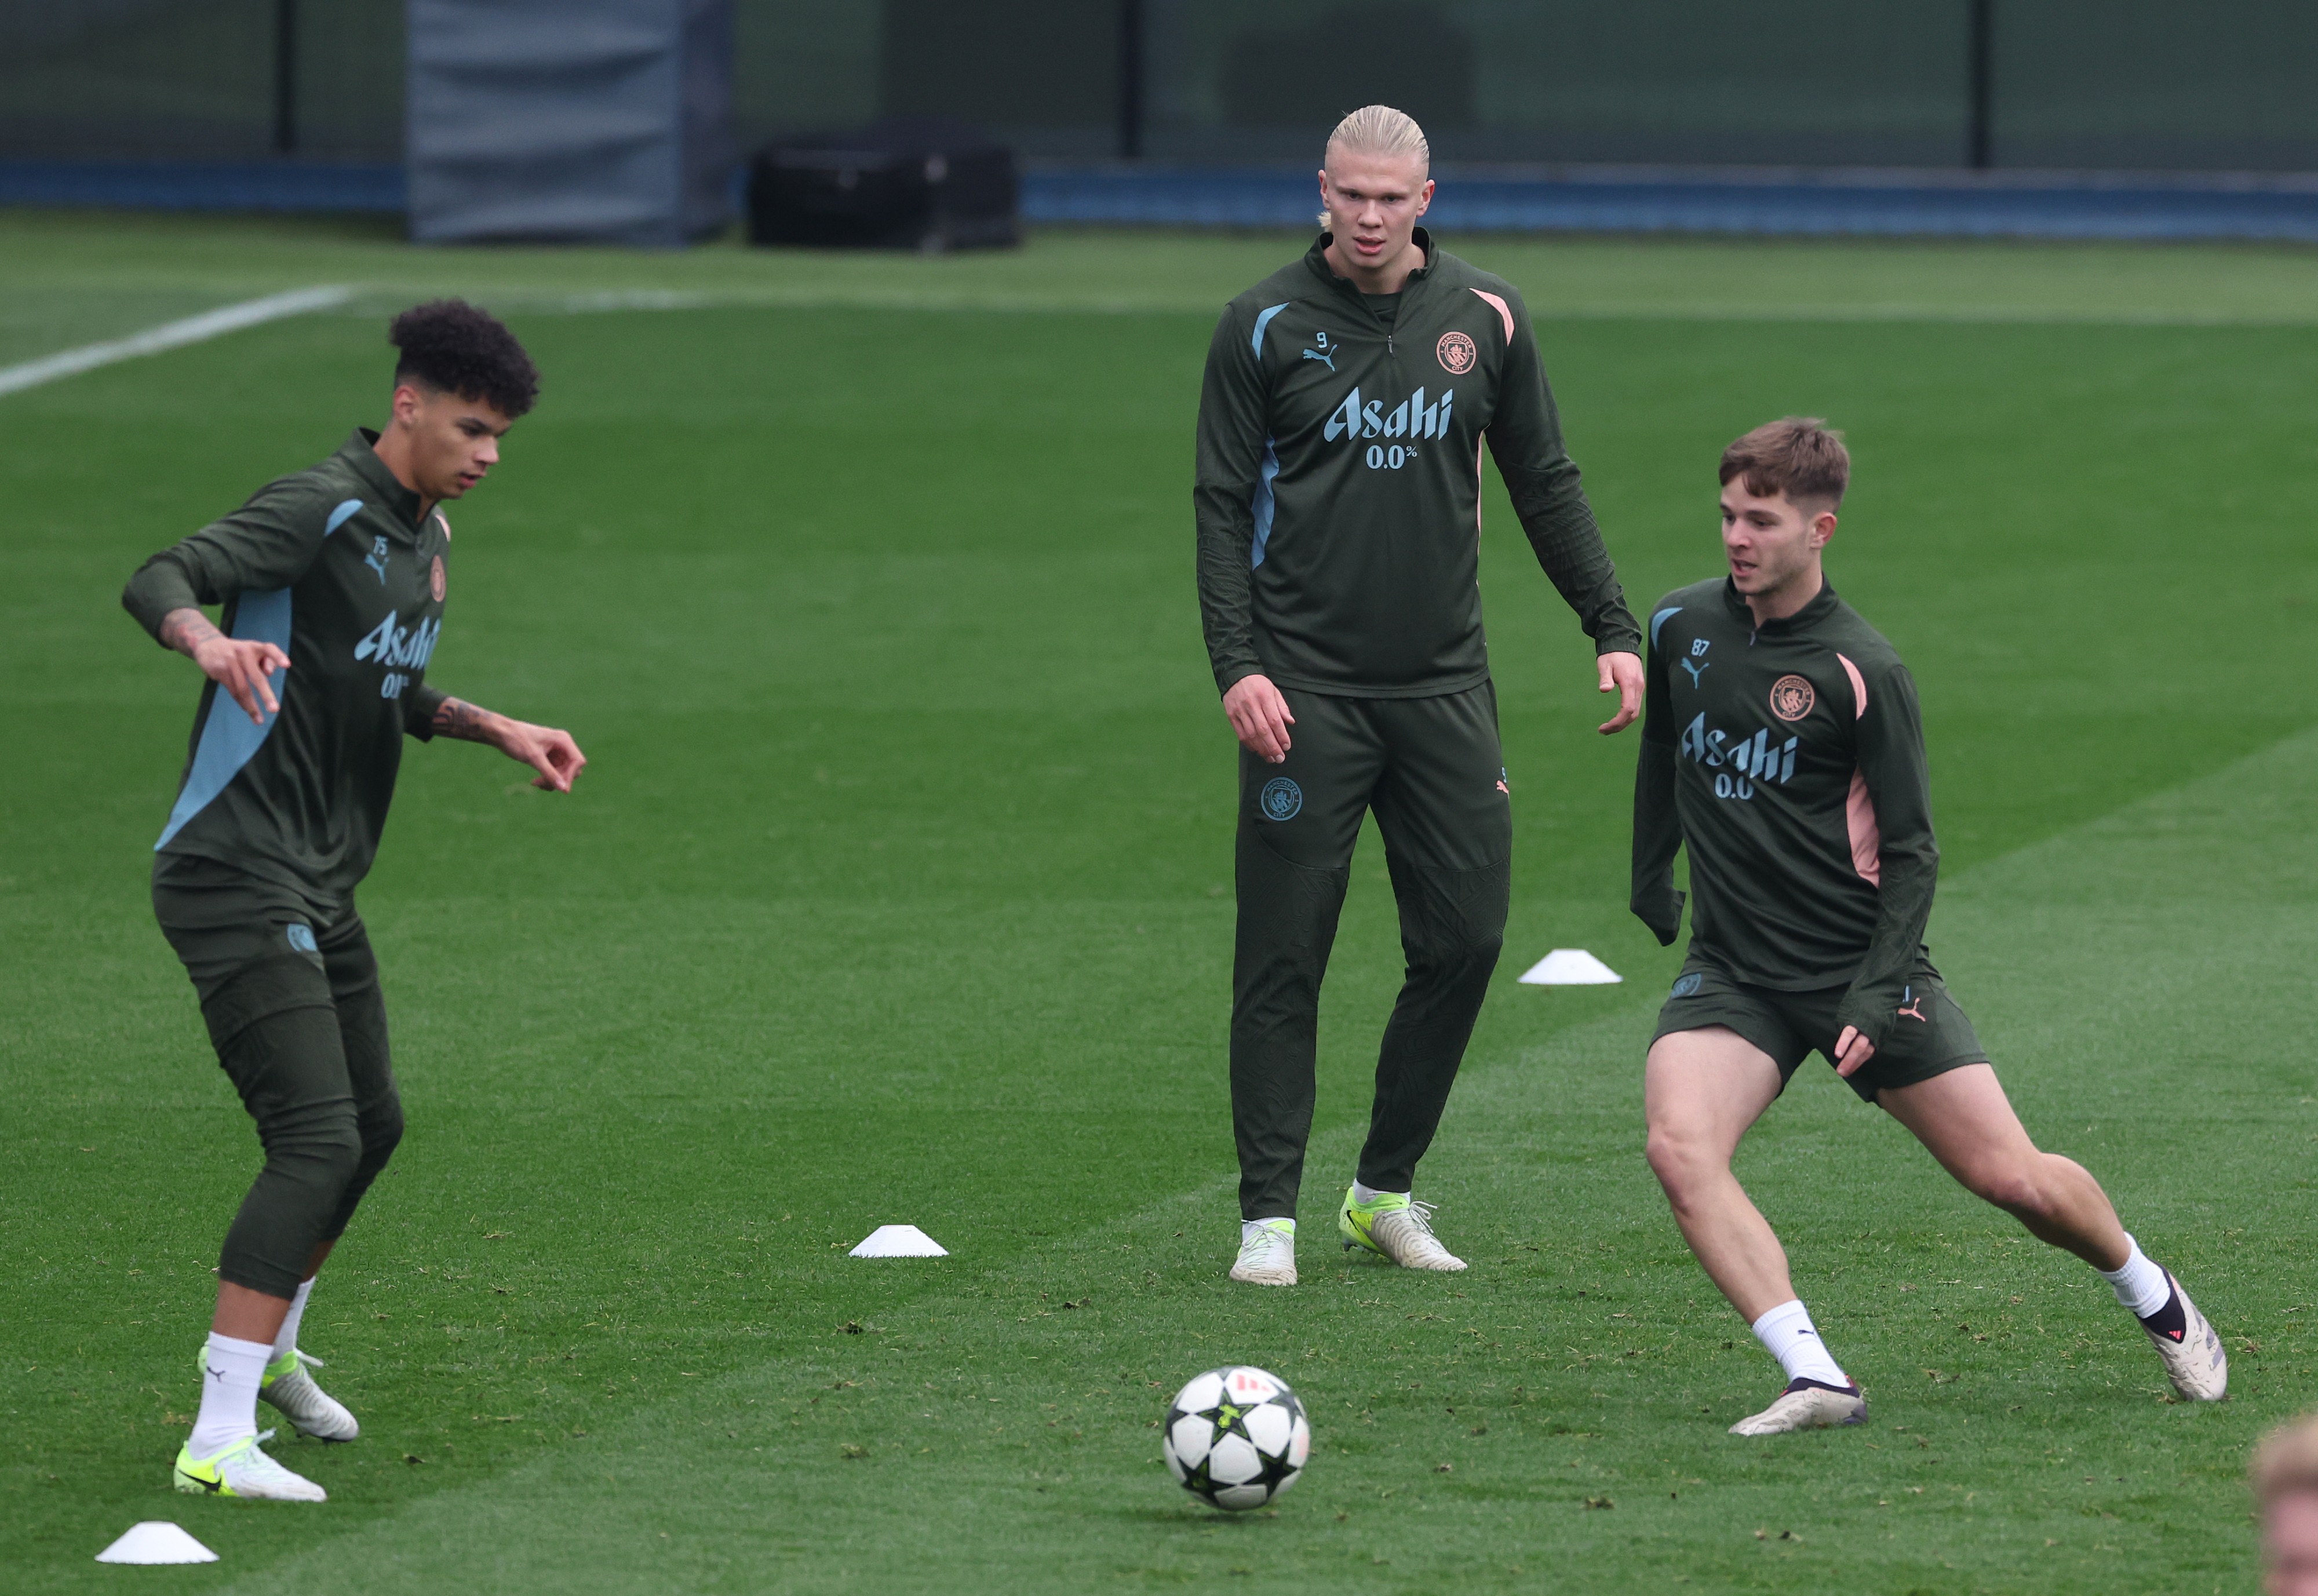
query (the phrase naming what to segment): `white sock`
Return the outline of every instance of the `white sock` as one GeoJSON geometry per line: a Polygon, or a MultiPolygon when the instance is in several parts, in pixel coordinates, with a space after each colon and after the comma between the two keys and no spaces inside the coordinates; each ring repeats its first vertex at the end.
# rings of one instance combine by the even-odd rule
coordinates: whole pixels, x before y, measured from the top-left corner
{"type": "Polygon", "coordinates": [[[2146,1318],[2161,1309],[2171,1296],[2172,1286],[2165,1271],[2144,1254],[2128,1233],[2129,1257],[2118,1269],[2097,1271],[2112,1285],[2117,1302],[2140,1318],[2146,1318]]]}
{"type": "Polygon", "coordinates": [[[1292,1241],[1295,1235],[1296,1221],[1291,1217],[1277,1217],[1262,1220],[1246,1221],[1243,1222],[1243,1242],[1255,1239],[1259,1233],[1283,1233],[1292,1241]]]}
{"type": "Polygon", "coordinates": [[[1838,1387],[1847,1387],[1852,1384],[1825,1348],[1803,1304],[1792,1299],[1767,1312],[1750,1327],[1761,1344],[1777,1359],[1789,1380],[1806,1378],[1838,1387]]]}
{"type": "Polygon", "coordinates": [[[1410,1193],[1387,1193],[1369,1187],[1356,1179],[1352,1187],[1353,1201],[1363,1206],[1371,1203],[1379,1196],[1389,1195],[1407,1197],[1410,1193]]]}
{"type": "Polygon", "coordinates": [[[202,1403],[186,1450],[196,1459],[206,1459],[256,1432],[256,1406],[264,1369],[273,1354],[268,1344],[235,1339],[212,1331],[208,1338],[202,1403]]]}
{"type": "Polygon", "coordinates": [[[273,1346],[272,1359],[278,1360],[296,1349],[301,1322],[314,1283],[311,1278],[298,1286],[273,1346]]]}

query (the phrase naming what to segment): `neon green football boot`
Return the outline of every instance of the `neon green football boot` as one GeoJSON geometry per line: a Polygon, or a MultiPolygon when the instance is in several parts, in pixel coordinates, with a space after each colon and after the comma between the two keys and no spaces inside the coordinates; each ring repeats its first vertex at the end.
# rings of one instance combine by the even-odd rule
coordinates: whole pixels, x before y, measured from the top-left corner
{"type": "MultiPolygon", "coordinates": [[[[328,1442],[349,1442],[359,1437],[359,1424],[347,1409],[323,1391],[307,1370],[325,1367],[323,1361],[295,1349],[265,1365],[258,1396],[274,1407],[302,1435],[328,1442]]],[[[204,1347],[197,1361],[202,1372],[207,1373],[207,1350],[204,1347]]]]}
{"type": "Polygon", "coordinates": [[[1409,1194],[1381,1192],[1366,1204],[1358,1202],[1349,1188],[1337,1221],[1346,1251],[1364,1250],[1405,1268],[1440,1272],[1458,1272],[1467,1269],[1464,1261],[1448,1251],[1433,1234],[1431,1221],[1433,1205],[1413,1202],[1409,1194]]]}
{"type": "Polygon", "coordinates": [[[235,1442],[208,1459],[195,1459],[182,1447],[175,1461],[173,1476],[175,1488],[181,1493],[261,1500],[321,1502],[328,1499],[323,1488],[283,1466],[260,1449],[261,1443],[271,1439],[274,1431],[267,1430],[235,1442]]]}

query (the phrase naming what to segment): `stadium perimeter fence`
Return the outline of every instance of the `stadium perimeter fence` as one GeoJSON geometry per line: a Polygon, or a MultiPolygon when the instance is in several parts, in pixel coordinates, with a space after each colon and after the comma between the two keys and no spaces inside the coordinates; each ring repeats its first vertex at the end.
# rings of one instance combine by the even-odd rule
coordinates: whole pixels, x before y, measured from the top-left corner
{"type": "MultiPolygon", "coordinates": [[[[1312,162],[1316,132],[1352,105],[1381,99],[1419,117],[1441,162],[1529,167],[1469,196],[1474,225],[1896,231],[2071,230],[2105,235],[2318,237],[2318,193],[2287,175],[2318,173],[2318,8],[2291,0],[2219,0],[2197,9],[2144,0],[735,0],[734,103],[739,146],[898,112],[955,115],[990,128],[1033,162],[1026,204],[1034,220],[1197,220],[1222,207],[1224,220],[1271,226],[1309,209],[1279,186],[1312,162]],[[1913,169],[1914,180],[1845,181],[1849,168],[1913,169]],[[2018,175],[2049,169],[2116,175],[2039,183],[2018,175]],[[1220,187],[1211,175],[1222,164],[1245,169],[1220,187]]],[[[406,30],[404,0],[0,0],[0,199],[256,208],[393,210],[400,204],[406,30]],[[188,189],[191,165],[207,167],[207,188],[188,189]]]]}

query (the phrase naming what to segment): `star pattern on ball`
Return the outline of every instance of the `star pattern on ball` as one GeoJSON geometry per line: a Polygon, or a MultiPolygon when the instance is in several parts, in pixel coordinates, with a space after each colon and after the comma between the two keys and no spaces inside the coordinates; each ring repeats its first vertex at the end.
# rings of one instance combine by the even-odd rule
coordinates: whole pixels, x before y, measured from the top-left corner
{"type": "Polygon", "coordinates": [[[1301,1470],[1290,1461],[1288,1448],[1276,1455],[1265,1452],[1259,1448],[1257,1453],[1262,1470],[1253,1483],[1262,1485],[1268,1498],[1274,1493],[1287,1482],[1293,1479],[1301,1470]]]}
{"type": "Polygon", "coordinates": [[[1246,1427],[1244,1416],[1261,1403],[1236,1403],[1226,1398],[1214,1407],[1197,1411],[1196,1416],[1208,1420],[1213,1427],[1209,1440],[1210,1450],[1226,1436],[1235,1435],[1254,1443],[1246,1427]]]}
{"type": "Polygon", "coordinates": [[[1304,1467],[1295,1460],[1299,1438],[1308,1436],[1308,1421],[1303,1404],[1291,1389],[1264,1370],[1228,1365],[1201,1376],[1180,1392],[1166,1412],[1164,1454],[1183,1489],[1212,1506],[1236,1511],[1268,1502],[1299,1478],[1304,1467]],[[1229,1479],[1218,1477],[1216,1453],[1234,1436],[1246,1446],[1247,1455],[1230,1457],[1229,1479]],[[1284,1427],[1264,1413],[1273,1408],[1289,1421],[1284,1427]],[[1179,1436],[1179,1425],[1190,1432],[1179,1436]]]}

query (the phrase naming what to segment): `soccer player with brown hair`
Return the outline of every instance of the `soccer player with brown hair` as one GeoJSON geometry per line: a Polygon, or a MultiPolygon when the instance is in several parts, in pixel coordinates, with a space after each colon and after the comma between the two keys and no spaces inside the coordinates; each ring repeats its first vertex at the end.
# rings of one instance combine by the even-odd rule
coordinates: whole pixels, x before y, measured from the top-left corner
{"type": "Polygon", "coordinates": [[[189,760],[156,853],[152,892],[159,924],[190,974],[219,1060],[256,1123],[265,1161],[225,1235],[212,1328],[202,1357],[202,1402],[173,1475],[181,1492],[319,1502],[326,1493],[261,1450],[255,1406],[262,1397],[306,1436],[352,1441],[358,1423],[314,1381],[297,1336],[316,1275],[403,1134],[378,972],[353,895],[380,843],[405,736],[481,740],[534,769],[534,785],[565,793],[587,761],[568,732],[508,719],[443,694],[424,679],[443,624],[452,533],[440,506],[469,492],[498,461],[498,441],[535,400],[537,373],[511,332],[481,310],[456,300],[422,304],[395,319],[389,337],[400,351],[385,431],[358,430],[328,460],[262,488],[246,505],[148,560],[127,586],[123,605],[161,644],[191,657],[205,676],[189,760]],[[222,604],[222,628],[202,612],[222,604]]]}
{"type": "Polygon", "coordinates": [[[1821,569],[1851,466],[1840,436],[1815,419],[1791,417],[1754,429],[1726,448],[1719,468],[1725,575],[1667,595],[1649,619],[1646,718],[1636,786],[1631,908],[1666,946],[1677,937],[1685,897],[1672,883],[1676,852],[1689,851],[1692,945],[1660,1016],[1645,1069],[1648,1156],[1693,1253],[1789,1376],[1776,1402],[1731,1430],[1750,1436],[1862,1421],[1864,1395],[1827,1349],[1791,1282],[1784,1251],[1730,1169],[1738,1143],[1817,1048],[1860,1098],[1893,1116],[1967,1188],[2098,1270],[2155,1344],[2176,1391],[2192,1400],[2219,1400],[2227,1385],[2221,1340],[2171,1276],[2143,1253],[2092,1176],[2068,1158],[2039,1151],[2018,1121],[1965,1014],[1948,993],[1923,944],[1937,870],[1915,683],[1891,644],[1836,595],[1821,569]]]}
{"type": "Polygon", "coordinates": [[[1622,730],[1640,710],[1640,639],[1563,440],[1529,317],[1514,286],[1442,251],[1418,224],[1433,193],[1424,133],[1401,112],[1373,105],[1348,115],[1330,137],[1320,180],[1325,229],[1305,255],[1230,302],[1213,336],[1199,408],[1195,479],[1199,591],[1215,680],[1241,753],[1230,1075],[1243,1225],[1233,1279],[1293,1286],[1297,1201],[1315,1101],[1317,1003],[1363,814],[1376,815],[1399,910],[1407,974],[1380,1046],[1369,1135],[1336,1221],[1346,1245],[1409,1269],[1462,1270],[1412,1195],[1415,1167],[1433,1139],[1500,951],[1509,901],[1513,784],[1502,752],[1478,584],[1481,450],[1491,452],[1535,553],[1595,645],[1599,688],[1622,699],[1604,733],[1622,730]]]}

